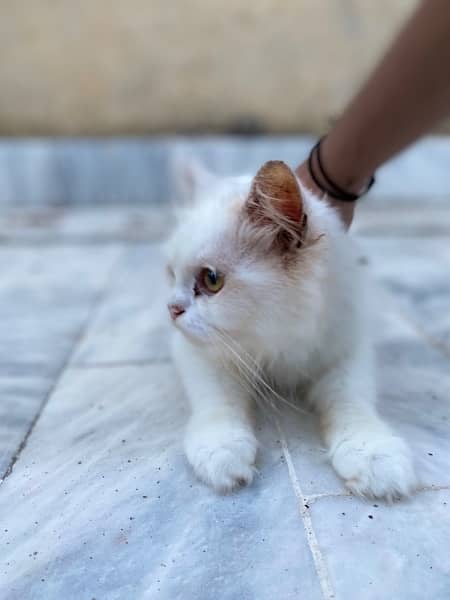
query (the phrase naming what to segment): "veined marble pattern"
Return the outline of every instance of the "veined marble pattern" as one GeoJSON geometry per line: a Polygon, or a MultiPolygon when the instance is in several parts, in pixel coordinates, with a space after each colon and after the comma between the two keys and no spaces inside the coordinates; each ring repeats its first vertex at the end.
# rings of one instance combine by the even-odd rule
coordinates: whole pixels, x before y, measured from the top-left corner
{"type": "Polygon", "coordinates": [[[448,333],[450,254],[448,240],[449,211],[441,204],[434,220],[428,212],[421,222],[418,205],[409,213],[397,204],[361,208],[356,227],[366,268],[372,271],[377,281],[377,343],[379,400],[381,413],[411,444],[422,487],[412,499],[390,506],[353,497],[347,493],[329,465],[312,415],[288,411],[258,414],[258,435],[261,445],[254,485],[230,496],[218,497],[195,479],[182,453],[182,431],[188,412],[171,359],[158,226],[151,228],[151,210],[142,209],[146,225],[137,232],[129,227],[131,213],[125,208],[111,209],[103,220],[101,210],[65,211],[59,225],[41,223],[38,233],[33,233],[33,220],[24,213],[20,226],[9,228],[7,212],[0,221],[0,316],[0,469],[7,475],[0,486],[0,598],[7,600],[227,599],[376,600],[382,598],[447,600],[450,595],[450,352],[448,333]]]}
{"type": "Polygon", "coordinates": [[[91,315],[94,306],[108,280],[113,264],[120,254],[120,247],[116,245],[97,248],[94,260],[90,248],[67,246],[29,247],[0,247],[0,341],[0,479],[10,467],[15,455],[68,358],[77,339],[91,315]]]}
{"type": "Polygon", "coordinates": [[[173,365],[68,369],[42,415],[13,474],[2,485],[0,499],[2,561],[1,565],[0,596],[10,599],[39,598],[263,598],[269,600],[275,597],[321,599],[321,594],[295,498],[292,494],[275,430],[265,423],[260,426],[260,474],[253,487],[234,495],[218,497],[195,480],[183,457],[180,441],[186,413],[173,365]]]}
{"type": "MultiPolygon", "coordinates": [[[[174,194],[171,164],[173,155],[181,150],[200,157],[210,169],[223,174],[233,174],[256,171],[264,161],[275,159],[284,160],[293,167],[306,157],[315,139],[310,136],[224,136],[150,137],[92,139],[0,138],[0,207],[25,206],[29,207],[69,205],[83,207],[137,204],[141,207],[158,206],[174,194]]],[[[377,184],[370,193],[370,198],[378,200],[382,198],[395,199],[407,204],[413,200],[448,199],[450,180],[448,161],[450,142],[448,137],[431,136],[421,140],[381,168],[377,174],[377,184]]]]}

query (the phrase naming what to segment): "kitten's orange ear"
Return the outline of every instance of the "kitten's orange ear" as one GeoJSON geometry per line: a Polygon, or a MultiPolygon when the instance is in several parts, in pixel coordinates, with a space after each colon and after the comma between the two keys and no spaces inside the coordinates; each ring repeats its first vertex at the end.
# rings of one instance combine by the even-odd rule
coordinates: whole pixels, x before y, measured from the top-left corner
{"type": "Polygon", "coordinates": [[[263,223],[278,216],[293,223],[303,223],[303,202],[298,182],[293,172],[283,161],[267,161],[259,170],[253,180],[247,204],[247,211],[249,216],[262,219],[263,223]]]}
{"type": "Polygon", "coordinates": [[[283,161],[267,161],[259,170],[254,178],[246,204],[246,212],[251,221],[257,225],[265,226],[273,238],[277,246],[283,250],[301,246],[306,228],[306,217],[303,207],[303,202],[299,185],[295,175],[283,161]]]}

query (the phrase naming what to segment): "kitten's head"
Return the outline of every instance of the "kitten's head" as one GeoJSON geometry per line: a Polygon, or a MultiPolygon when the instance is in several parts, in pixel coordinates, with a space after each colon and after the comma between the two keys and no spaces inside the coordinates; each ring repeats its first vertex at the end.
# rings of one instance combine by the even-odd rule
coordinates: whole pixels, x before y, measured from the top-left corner
{"type": "Polygon", "coordinates": [[[218,179],[197,169],[189,169],[187,183],[193,194],[193,205],[180,210],[179,222],[167,246],[167,270],[171,285],[171,293],[168,305],[173,324],[194,342],[216,349],[218,338],[225,340],[231,338],[252,346],[272,344],[277,333],[292,325],[292,318],[301,317],[306,306],[318,301],[313,282],[318,276],[319,262],[314,242],[320,233],[311,225],[307,198],[294,174],[284,162],[270,161],[263,165],[254,177],[218,179]]]}

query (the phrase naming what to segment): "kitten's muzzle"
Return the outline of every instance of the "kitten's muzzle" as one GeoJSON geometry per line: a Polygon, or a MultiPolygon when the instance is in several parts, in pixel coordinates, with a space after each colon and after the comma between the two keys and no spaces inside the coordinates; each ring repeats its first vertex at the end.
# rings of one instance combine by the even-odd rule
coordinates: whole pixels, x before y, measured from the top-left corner
{"type": "Polygon", "coordinates": [[[174,321],[185,312],[185,308],[179,304],[175,304],[169,303],[168,305],[168,309],[172,320],[174,321]]]}

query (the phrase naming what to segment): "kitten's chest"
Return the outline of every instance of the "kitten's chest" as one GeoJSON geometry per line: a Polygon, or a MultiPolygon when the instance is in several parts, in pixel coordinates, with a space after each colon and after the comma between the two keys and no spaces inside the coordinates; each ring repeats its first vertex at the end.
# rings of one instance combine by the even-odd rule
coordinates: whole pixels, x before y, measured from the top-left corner
{"type": "Polygon", "coordinates": [[[294,388],[298,386],[311,381],[320,368],[320,357],[317,352],[316,348],[303,346],[297,342],[290,345],[277,353],[265,357],[263,361],[263,368],[267,375],[275,384],[281,388],[294,388]]]}

